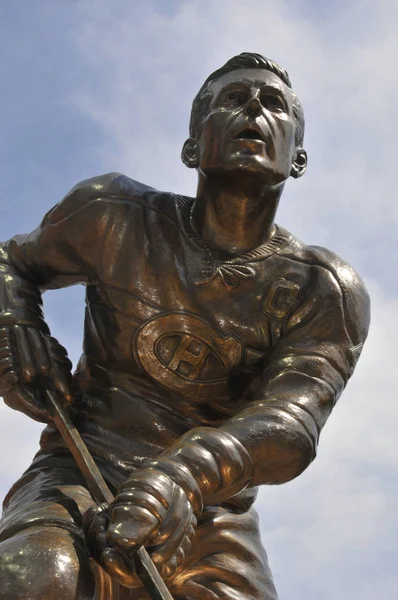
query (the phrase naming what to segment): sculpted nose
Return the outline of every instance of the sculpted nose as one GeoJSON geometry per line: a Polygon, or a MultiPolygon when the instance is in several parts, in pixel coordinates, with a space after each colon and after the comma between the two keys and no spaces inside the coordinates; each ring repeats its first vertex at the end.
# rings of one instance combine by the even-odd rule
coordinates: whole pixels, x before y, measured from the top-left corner
{"type": "Polygon", "coordinates": [[[245,111],[248,116],[254,118],[252,117],[257,117],[260,115],[262,111],[262,107],[260,102],[258,98],[256,97],[252,97],[248,102],[245,108],[245,111]]]}

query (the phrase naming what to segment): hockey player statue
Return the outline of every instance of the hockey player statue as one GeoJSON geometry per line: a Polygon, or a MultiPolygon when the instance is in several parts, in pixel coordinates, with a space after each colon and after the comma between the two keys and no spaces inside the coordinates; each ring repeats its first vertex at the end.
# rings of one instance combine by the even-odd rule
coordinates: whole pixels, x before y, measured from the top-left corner
{"type": "Polygon", "coordinates": [[[193,102],[189,138],[183,146],[182,159],[187,167],[197,169],[199,181],[196,198],[158,191],[115,172],[80,182],[45,216],[39,228],[27,235],[17,235],[0,247],[0,391],[9,406],[47,424],[34,462],[6,495],[0,528],[0,600],[86,600],[111,598],[142,600],[150,598],[134,567],[134,555],[144,545],[175,600],[275,600],[277,596],[260,537],[254,502],[259,485],[286,483],[301,474],[315,457],[319,434],[352,373],[366,337],[369,323],[369,299],[361,279],[351,267],[325,248],[307,246],[273,221],[286,180],[304,175],[308,158],[303,148],[304,116],[285,69],[258,54],[242,53],[209,76],[193,102]],[[83,282],[87,288],[83,354],[72,378],[66,351],[51,335],[41,310],[41,292],[83,282]],[[116,499],[97,508],[83,476],[42,400],[46,387],[58,395],[116,499]]]}

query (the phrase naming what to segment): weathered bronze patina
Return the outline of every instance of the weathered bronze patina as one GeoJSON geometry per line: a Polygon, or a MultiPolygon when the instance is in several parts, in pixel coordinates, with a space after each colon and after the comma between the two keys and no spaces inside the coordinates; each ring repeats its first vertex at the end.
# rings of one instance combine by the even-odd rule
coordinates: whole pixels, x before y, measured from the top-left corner
{"type": "Polygon", "coordinates": [[[304,175],[308,157],[303,149],[304,117],[285,70],[257,54],[245,53],[233,58],[208,78],[194,101],[188,138],[181,154],[185,165],[198,170],[198,190],[195,198],[160,192],[116,172],[80,182],[45,217],[34,233],[14,237],[0,248],[0,390],[9,406],[47,424],[34,462],[8,494],[0,527],[0,600],[44,600],[143,599],[149,597],[132,566],[137,549],[144,544],[176,600],[275,600],[277,596],[260,538],[254,503],[257,485],[284,483],[298,476],[314,459],[320,432],[354,368],[368,331],[369,299],[363,284],[353,269],[327,249],[305,245],[273,221],[286,180],[304,175]],[[78,283],[86,284],[87,298],[83,354],[72,380],[67,352],[50,334],[41,310],[41,292],[78,283]],[[116,500],[97,508],[80,471],[42,401],[45,388],[52,388],[62,399],[116,500]]]}

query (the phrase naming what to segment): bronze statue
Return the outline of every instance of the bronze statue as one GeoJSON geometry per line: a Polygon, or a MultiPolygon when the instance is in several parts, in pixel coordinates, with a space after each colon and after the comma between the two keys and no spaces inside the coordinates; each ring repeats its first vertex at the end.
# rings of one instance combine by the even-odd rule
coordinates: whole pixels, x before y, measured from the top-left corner
{"type": "Polygon", "coordinates": [[[136,550],[144,544],[176,600],[275,600],[277,596],[261,541],[253,504],[259,484],[281,484],[299,476],[315,457],[319,434],[355,366],[367,334],[370,302],[362,281],[351,267],[327,249],[305,245],[273,221],[288,176],[298,178],[306,172],[307,158],[303,148],[304,116],[285,69],[257,54],[243,53],[209,76],[193,102],[189,137],[182,150],[182,162],[198,171],[199,181],[196,199],[157,191],[116,172],[80,182],[47,215],[32,234],[16,236],[1,246],[0,331],[0,390],[7,405],[47,424],[34,462],[6,496],[0,530],[0,600],[44,600],[140,599],[149,598],[132,566],[136,550]],[[50,334],[41,310],[41,291],[82,283],[86,284],[87,296],[83,354],[72,380],[67,352],[50,334]],[[97,507],[79,470],[44,405],[42,392],[49,387],[61,396],[115,498],[113,504],[97,507]]]}

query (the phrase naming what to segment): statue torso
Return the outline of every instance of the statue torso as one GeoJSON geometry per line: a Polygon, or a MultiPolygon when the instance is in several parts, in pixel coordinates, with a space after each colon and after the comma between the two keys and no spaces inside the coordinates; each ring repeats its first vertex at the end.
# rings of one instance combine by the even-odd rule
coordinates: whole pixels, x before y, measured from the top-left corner
{"type": "MultiPolygon", "coordinates": [[[[306,319],[314,301],[309,285],[312,275],[311,261],[295,258],[304,247],[290,234],[278,226],[270,242],[245,255],[222,262],[213,258],[211,251],[191,228],[189,218],[192,199],[149,190],[129,196],[123,195],[97,200],[106,204],[106,219],[99,220],[95,271],[97,279],[88,285],[83,354],[75,375],[78,392],[78,426],[93,454],[128,469],[161,451],[190,428],[200,425],[218,425],[242,409],[254,396],[270,353],[292,320],[306,319]]],[[[56,450],[61,443],[56,432],[48,427],[41,439],[44,453],[56,450]]]]}

